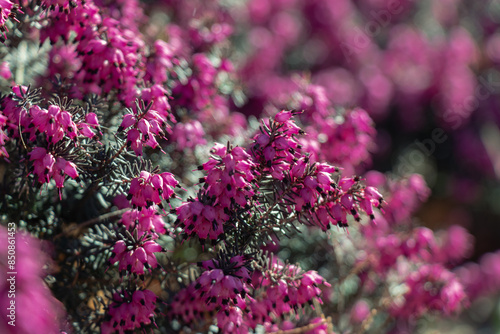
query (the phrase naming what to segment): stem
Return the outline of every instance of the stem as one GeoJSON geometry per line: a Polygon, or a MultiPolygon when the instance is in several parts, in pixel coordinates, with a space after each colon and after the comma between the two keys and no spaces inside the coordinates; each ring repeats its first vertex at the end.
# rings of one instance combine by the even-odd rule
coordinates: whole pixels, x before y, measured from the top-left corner
{"type": "Polygon", "coordinates": [[[118,151],[110,158],[105,161],[101,164],[101,168],[105,165],[112,162],[113,160],[117,158],[126,147],[127,145],[127,141],[124,142],[124,143],[118,151]]]}
{"type": "Polygon", "coordinates": [[[54,239],[56,239],[62,236],[67,236],[73,232],[103,221],[120,215],[129,210],[131,209],[127,208],[107,213],[79,224],[70,226],[69,228],[57,235],[56,235],[54,239]]]}

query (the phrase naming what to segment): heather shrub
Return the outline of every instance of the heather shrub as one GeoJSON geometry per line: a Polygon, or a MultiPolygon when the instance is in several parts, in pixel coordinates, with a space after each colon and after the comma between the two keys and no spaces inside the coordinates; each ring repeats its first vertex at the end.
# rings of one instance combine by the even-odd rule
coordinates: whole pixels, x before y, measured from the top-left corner
{"type": "Polygon", "coordinates": [[[465,6],[467,14],[423,1],[363,1],[295,0],[202,1],[0,0],[0,29],[2,33],[0,76],[0,226],[2,333],[196,333],[412,333],[422,329],[422,322],[456,318],[481,298],[497,294],[500,287],[497,273],[500,261],[497,253],[488,253],[476,262],[465,262],[474,252],[473,236],[460,221],[440,229],[424,225],[421,207],[432,195],[449,192],[464,205],[478,204],[488,193],[480,180],[495,181],[497,123],[484,124],[485,115],[496,115],[495,79],[497,62],[496,15],[463,1],[445,1],[450,6],[465,6]],[[439,155],[447,150],[458,167],[445,169],[439,155]],[[398,146],[410,138],[420,138],[406,153],[398,146]],[[490,81],[484,83],[480,57],[489,57],[484,70],[490,81]],[[460,23],[464,15],[478,27],[471,29],[460,23]],[[475,162],[462,161],[462,155],[469,151],[475,162]],[[432,24],[416,20],[425,14],[432,18],[432,24]],[[447,174],[442,182],[434,169],[447,174]],[[432,37],[431,28],[442,32],[432,37]]]}

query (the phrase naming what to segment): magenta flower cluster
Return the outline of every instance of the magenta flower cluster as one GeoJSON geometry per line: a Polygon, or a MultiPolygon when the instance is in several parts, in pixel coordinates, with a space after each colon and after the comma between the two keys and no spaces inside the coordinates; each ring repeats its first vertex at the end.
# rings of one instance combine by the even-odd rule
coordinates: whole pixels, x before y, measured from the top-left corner
{"type": "Polygon", "coordinates": [[[277,331],[286,323],[281,324],[276,320],[292,314],[300,315],[300,310],[313,304],[314,299],[322,304],[320,286],[331,287],[316,271],[303,272],[300,268],[275,262],[263,271],[249,269],[250,259],[244,256],[232,256],[224,253],[215,260],[210,260],[198,264],[205,270],[196,281],[179,292],[171,306],[169,313],[171,317],[188,323],[201,320],[204,313],[217,311],[218,326],[226,333],[245,333],[263,324],[266,331],[277,331]]]}
{"type": "Polygon", "coordinates": [[[166,199],[167,203],[171,198],[175,197],[174,189],[178,184],[178,182],[171,173],[166,172],[158,174],[153,174],[146,171],[141,171],[138,177],[132,179],[127,199],[131,201],[132,206],[140,211],[144,208],[149,208],[154,204],[161,206],[162,201],[166,199]]]}
{"type": "Polygon", "coordinates": [[[101,329],[102,333],[122,333],[146,326],[154,321],[154,313],[156,298],[154,293],[148,290],[137,290],[133,292],[128,291],[117,291],[113,296],[109,312],[107,316],[109,319],[103,323],[101,329]]]}

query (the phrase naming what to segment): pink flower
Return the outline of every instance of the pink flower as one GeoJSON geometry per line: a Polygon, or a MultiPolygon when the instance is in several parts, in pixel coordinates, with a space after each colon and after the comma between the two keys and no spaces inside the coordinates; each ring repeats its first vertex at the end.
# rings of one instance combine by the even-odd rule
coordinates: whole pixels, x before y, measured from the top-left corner
{"type": "Polygon", "coordinates": [[[247,151],[240,147],[230,148],[227,150],[225,146],[218,144],[210,151],[215,155],[201,167],[208,173],[204,180],[207,186],[206,191],[208,195],[215,196],[214,206],[219,204],[224,208],[230,208],[234,206],[234,203],[242,207],[246,206],[249,200],[255,193],[253,184],[251,182],[255,179],[256,175],[254,171],[256,166],[247,151]]]}
{"type": "Polygon", "coordinates": [[[229,217],[221,206],[214,206],[206,195],[201,196],[201,201],[198,199],[189,201],[184,203],[175,210],[178,216],[176,225],[182,227],[184,232],[188,237],[196,235],[201,239],[204,240],[208,238],[215,240],[224,232],[223,225],[229,218],[229,217]]]}
{"type": "Polygon", "coordinates": [[[214,303],[206,303],[205,299],[200,295],[199,291],[195,289],[195,283],[193,283],[188,286],[177,293],[172,302],[169,308],[169,316],[182,321],[187,324],[189,324],[198,319],[203,313],[215,310],[218,305],[214,303]]]}
{"type": "Polygon", "coordinates": [[[124,115],[123,119],[117,131],[127,130],[127,145],[132,148],[136,155],[141,156],[142,152],[143,146],[146,145],[154,149],[158,146],[157,137],[166,139],[165,134],[171,131],[168,122],[176,123],[170,111],[170,106],[167,100],[167,93],[165,89],[159,85],[155,85],[150,88],[143,89],[142,94],[143,106],[140,108],[138,101],[133,109],[134,114],[128,114],[124,115]],[[144,104],[148,103],[147,108],[144,104]]]}
{"type": "Polygon", "coordinates": [[[245,321],[243,312],[240,307],[234,306],[224,306],[217,314],[217,325],[222,332],[223,333],[233,333],[242,334],[249,333],[250,329],[248,325],[245,321]]]}
{"type": "Polygon", "coordinates": [[[313,304],[313,298],[322,304],[320,296],[321,292],[320,285],[331,286],[317,272],[313,271],[304,272],[298,267],[291,265],[285,267],[277,262],[273,262],[265,272],[255,271],[252,280],[252,284],[255,290],[263,293],[255,295],[255,301],[249,304],[251,317],[246,318],[252,328],[258,324],[267,323],[274,323],[273,319],[277,319],[292,312],[298,312],[299,308],[313,304]],[[280,279],[275,278],[278,272],[280,279]]]}
{"type": "Polygon", "coordinates": [[[94,114],[87,115],[90,122],[89,124],[84,121],[77,123],[73,122],[73,117],[69,112],[62,110],[58,105],[52,105],[47,109],[40,108],[37,104],[30,108],[30,113],[33,118],[33,123],[38,131],[45,133],[49,141],[54,144],[62,140],[65,135],[74,140],[78,135],[82,135],[92,139],[95,135],[91,129],[99,126],[96,115],[94,114]]]}
{"type": "Polygon", "coordinates": [[[302,158],[297,152],[300,147],[295,136],[303,131],[295,125],[288,112],[283,111],[276,116],[280,121],[275,119],[262,123],[259,133],[254,136],[254,143],[251,148],[252,155],[255,161],[262,166],[264,171],[268,172],[273,177],[277,179],[282,180],[285,174],[292,166],[293,161],[302,158]]]}

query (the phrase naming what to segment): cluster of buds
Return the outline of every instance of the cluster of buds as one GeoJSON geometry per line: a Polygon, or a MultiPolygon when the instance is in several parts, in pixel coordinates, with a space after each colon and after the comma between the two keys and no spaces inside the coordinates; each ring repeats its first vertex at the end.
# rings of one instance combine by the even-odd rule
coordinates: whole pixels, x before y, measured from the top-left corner
{"type": "Polygon", "coordinates": [[[255,194],[252,183],[256,176],[255,171],[256,165],[251,159],[250,155],[241,147],[232,147],[216,144],[211,150],[212,158],[200,167],[207,172],[207,176],[201,181],[204,181],[207,194],[216,198],[214,205],[219,205],[223,208],[231,209],[233,202],[242,207],[246,207],[250,198],[252,198],[255,194]]]}
{"type": "Polygon", "coordinates": [[[38,178],[39,183],[43,184],[45,183],[49,183],[52,178],[55,182],[57,187],[62,189],[66,175],[74,179],[79,180],[77,168],[75,164],[60,157],[56,157],[44,148],[40,147],[36,147],[30,152],[28,154],[32,163],[32,168],[33,172],[38,178]]]}
{"type": "Polygon", "coordinates": [[[111,265],[119,261],[119,270],[142,276],[146,270],[157,267],[157,261],[153,253],[162,252],[162,247],[154,240],[167,231],[162,216],[157,213],[157,206],[162,207],[161,203],[164,199],[168,201],[170,198],[175,197],[174,190],[178,183],[172,174],[166,172],[158,174],[141,171],[138,177],[133,179],[131,183],[127,199],[131,201],[134,208],[125,212],[122,216],[121,223],[126,227],[125,234],[120,234],[123,238],[116,241],[113,247],[113,255],[110,260],[111,265]]]}
{"type": "Polygon", "coordinates": [[[41,42],[48,38],[54,45],[60,37],[67,43],[73,34],[75,46],[74,58],[79,60],[80,67],[74,74],[74,80],[78,82],[81,90],[78,94],[87,93],[99,94],[108,93],[112,90],[117,90],[119,99],[127,106],[131,106],[137,97],[136,87],[142,61],[141,57],[144,47],[144,41],[140,38],[140,34],[131,27],[127,27],[119,21],[110,17],[105,17],[99,7],[92,1],[82,1],[79,5],[69,10],[52,11],[47,13],[52,22],[41,30],[41,42]]]}
{"type": "Polygon", "coordinates": [[[320,196],[334,193],[337,187],[330,177],[331,173],[335,173],[339,170],[337,168],[326,164],[319,164],[311,165],[309,158],[306,157],[299,159],[290,171],[289,175],[291,183],[294,185],[294,193],[297,195],[291,195],[295,203],[295,211],[301,212],[304,207],[308,209],[312,208],[315,204],[320,196]]]}
{"type": "Polygon", "coordinates": [[[59,105],[53,104],[46,108],[42,107],[35,103],[35,99],[28,98],[28,95],[34,93],[28,91],[28,87],[24,86],[16,86],[12,88],[12,94],[4,98],[2,102],[2,112],[5,116],[4,125],[13,138],[17,138],[21,135],[19,131],[28,135],[29,140],[34,142],[39,134],[44,134],[49,144],[56,144],[63,140],[66,136],[77,145],[76,140],[81,136],[88,138],[94,138],[96,134],[94,130],[100,131],[98,118],[96,114],[92,112],[87,113],[84,115],[80,114],[81,110],[73,107],[71,111],[65,110],[59,105]]]}
{"type": "Polygon", "coordinates": [[[38,98],[38,93],[24,86],[14,86],[11,94],[3,98],[1,104],[3,109],[0,113],[0,143],[1,155],[7,157],[8,153],[4,145],[7,139],[20,141],[23,145],[17,145],[22,155],[26,154],[29,162],[29,172],[34,174],[41,185],[54,180],[57,188],[63,188],[66,176],[79,181],[79,162],[86,150],[86,145],[99,143],[97,133],[100,129],[98,118],[95,112],[86,112],[80,107],[64,101],[44,107],[44,101],[38,98]]]}
{"type": "Polygon", "coordinates": [[[67,43],[73,31],[78,36],[84,34],[88,37],[92,36],[93,26],[102,22],[102,17],[99,13],[99,8],[95,5],[93,1],[80,1],[82,0],[70,1],[49,0],[40,2],[41,7],[48,9],[43,13],[48,22],[40,31],[40,38],[42,43],[48,39],[53,46],[60,39],[67,43]],[[79,22],[84,19],[87,19],[87,26],[80,25],[79,22]]]}
{"type": "Polygon", "coordinates": [[[261,165],[263,170],[267,172],[275,179],[282,180],[293,164],[300,156],[296,151],[301,148],[295,136],[304,133],[291,119],[293,113],[289,111],[280,111],[275,118],[263,123],[258,134],[254,136],[254,143],[251,148],[254,159],[261,165]]]}
{"type": "Polygon", "coordinates": [[[154,253],[162,251],[162,247],[153,240],[151,240],[151,236],[143,236],[139,238],[129,235],[128,239],[116,241],[113,247],[113,254],[109,261],[112,264],[119,262],[119,266],[118,269],[123,272],[125,271],[143,277],[145,270],[149,270],[157,267],[157,261],[154,253]]]}
{"type": "Polygon", "coordinates": [[[152,323],[155,313],[156,295],[152,292],[148,290],[139,290],[133,291],[121,290],[123,291],[118,291],[113,294],[112,302],[106,315],[106,319],[101,326],[101,331],[103,334],[124,333],[137,329],[142,328],[152,323]]]}
{"type": "Polygon", "coordinates": [[[216,240],[224,231],[223,226],[224,223],[229,220],[229,215],[225,213],[224,209],[219,206],[214,206],[212,198],[200,193],[197,199],[191,199],[179,206],[176,210],[178,216],[177,221],[177,226],[181,227],[188,237],[196,235],[202,240],[209,238],[212,240],[216,240]]]}
{"type": "Polygon", "coordinates": [[[159,146],[156,137],[165,138],[165,131],[171,132],[167,121],[175,122],[175,120],[170,112],[170,106],[167,99],[165,89],[160,86],[156,85],[142,91],[142,97],[144,102],[148,102],[149,105],[140,107],[138,102],[133,110],[135,112],[124,115],[123,119],[118,129],[119,132],[127,129],[127,146],[131,148],[137,156],[142,156],[143,152],[143,146],[146,145],[154,149],[159,146]]]}
{"type": "Polygon", "coordinates": [[[285,266],[275,261],[269,268],[263,271],[255,271],[251,281],[260,283],[254,283],[256,289],[255,296],[255,301],[249,305],[249,322],[253,328],[259,324],[266,324],[271,328],[275,321],[292,312],[297,313],[299,309],[309,305],[314,308],[313,301],[316,300],[322,304],[321,296],[322,292],[320,288],[321,284],[327,287],[331,286],[317,272],[313,271],[304,272],[298,267],[291,265],[285,266]]]}
{"type": "MultiPolygon", "coordinates": [[[[145,44],[137,24],[143,17],[142,9],[136,1],[104,4],[88,1],[69,1],[74,4],[69,8],[66,0],[62,5],[59,0],[50,5],[50,9],[59,8],[59,10],[46,11],[46,16],[51,20],[40,31],[42,43],[48,38],[53,45],[61,38],[67,45],[72,37],[74,47],[58,47],[53,49],[52,57],[62,57],[68,66],[62,67],[66,75],[78,83],[78,87],[72,90],[73,97],[81,98],[86,94],[103,94],[116,93],[116,96],[125,107],[132,107],[137,98],[141,97],[141,89],[149,89],[150,85],[145,85],[142,80],[148,72],[146,68],[153,66],[163,70],[153,74],[157,77],[164,79],[151,81],[151,77],[147,74],[147,82],[154,84],[162,84],[167,77],[166,70],[172,67],[171,60],[172,55],[169,50],[165,50],[165,42],[159,41],[154,45],[164,46],[157,48],[158,55],[149,59],[154,64],[146,64],[147,58],[145,44]]],[[[51,59],[49,71],[56,74],[61,65],[51,59]]]]}
{"type": "Polygon", "coordinates": [[[324,230],[329,228],[330,224],[336,225],[340,227],[348,227],[348,215],[352,215],[356,221],[360,221],[360,212],[365,212],[372,220],[375,219],[374,208],[381,208],[383,203],[383,197],[374,187],[364,187],[359,177],[343,177],[336,185],[334,182],[334,190],[330,190],[326,196],[326,200],[316,208],[314,217],[316,217],[320,227],[324,230]]]}
{"type": "Polygon", "coordinates": [[[251,304],[254,300],[247,294],[251,288],[252,278],[251,258],[245,255],[237,255],[221,252],[217,258],[199,263],[197,264],[205,270],[196,280],[177,294],[170,308],[169,315],[184,322],[189,323],[196,319],[200,319],[203,315],[216,311],[217,326],[225,333],[246,333],[249,329],[246,319],[247,313],[247,298],[251,304]]]}
{"type": "Polygon", "coordinates": [[[92,138],[96,135],[90,128],[99,128],[99,123],[95,113],[88,113],[85,117],[85,122],[75,123],[71,113],[62,109],[56,105],[52,105],[47,109],[41,108],[37,105],[34,105],[29,111],[33,120],[33,124],[38,131],[46,134],[48,141],[54,144],[57,143],[66,135],[72,140],[79,135],[82,135],[88,138],[92,138]]]}
{"type": "MultiPolygon", "coordinates": [[[[291,162],[284,162],[280,156],[278,164],[271,163],[272,170],[268,170],[274,178],[281,173],[285,186],[279,195],[295,205],[286,207],[289,212],[295,211],[298,216],[312,217],[313,221],[324,230],[329,229],[331,224],[341,227],[347,227],[349,214],[359,221],[361,212],[365,212],[373,221],[375,217],[373,208],[381,208],[383,197],[374,187],[365,187],[360,177],[344,177],[336,181],[339,169],[325,163],[312,163],[308,156],[303,156],[297,151],[293,151],[293,154],[289,151],[279,151],[291,160],[291,162]],[[276,174],[278,167],[280,171],[276,174]]],[[[263,151],[264,155],[272,147],[268,146],[263,151]]],[[[258,137],[268,136],[260,134],[258,137]]]]}
{"type": "Polygon", "coordinates": [[[224,231],[224,224],[230,220],[230,213],[238,207],[248,209],[250,199],[254,197],[255,193],[253,182],[256,176],[255,170],[256,166],[251,157],[243,148],[226,146],[217,143],[211,150],[212,158],[197,169],[207,171],[207,176],[199,180],[204,183],[204,189],[200,191],[196,199],[189,200],[177,208],[176,212],[178,216],[177,225],[182,227],[187,236],[196,235],[203,240],[207,239],[216,240],[224,231]]]}
{"type": "MultiPolygon", "coordinates": [[[[279,329],[282,324],[279,320],[291,314],[298,314],[299,309],[309,305],[313,307],[313,300],[322,303],[320,285],[330,286],[316,271],[303,271],[298,267],[291,265],[285,266],[276,262],[264,270],[254,270],[251,266],[251,258],[244,255],[233,255],[226,253],[222,253],[215,259],[198,263],[205,271],[193,282],[177,294],[169,309],[169,315],[185,323],[191,323],[208,315],[214,317],[213,312],[216,312],[217,325],[223,333],[245,333],[256,329],[258,325],[264,325],[266,330],[279,329]]],[[[290,329],[295,327],[291,324],[284,326],[290,329]]]]}
{"type": "Polygon", "coordinates": [[[141,171],[138,177],[134,178],[131,183],[127,199],[131,200],[132,206],[140,211],[143,207],[148,208],[155,204],[161,208],[163,199],[169,202],[171,198],[175,197],[174,188],[179,184],[178,182],[171,173],[166,172],[159,174],[150,173],[146,171],[141,171]]]}
{"type": "Polygon", "coordinates": [[[250,266],[251,258],[244,255],[238,255],[232,256],[223,252],[218,258],[199,263],[199,266],[205,270],[195,283],[195,289],[199,291],[201,297],[205,298],[207,303],[214,303],[220,306],[230,304],[228,303],[238,304],[237,295],[244,299],[249,288],[245,285],[252,283],[251,276],[252,270],[250,266]]]}

